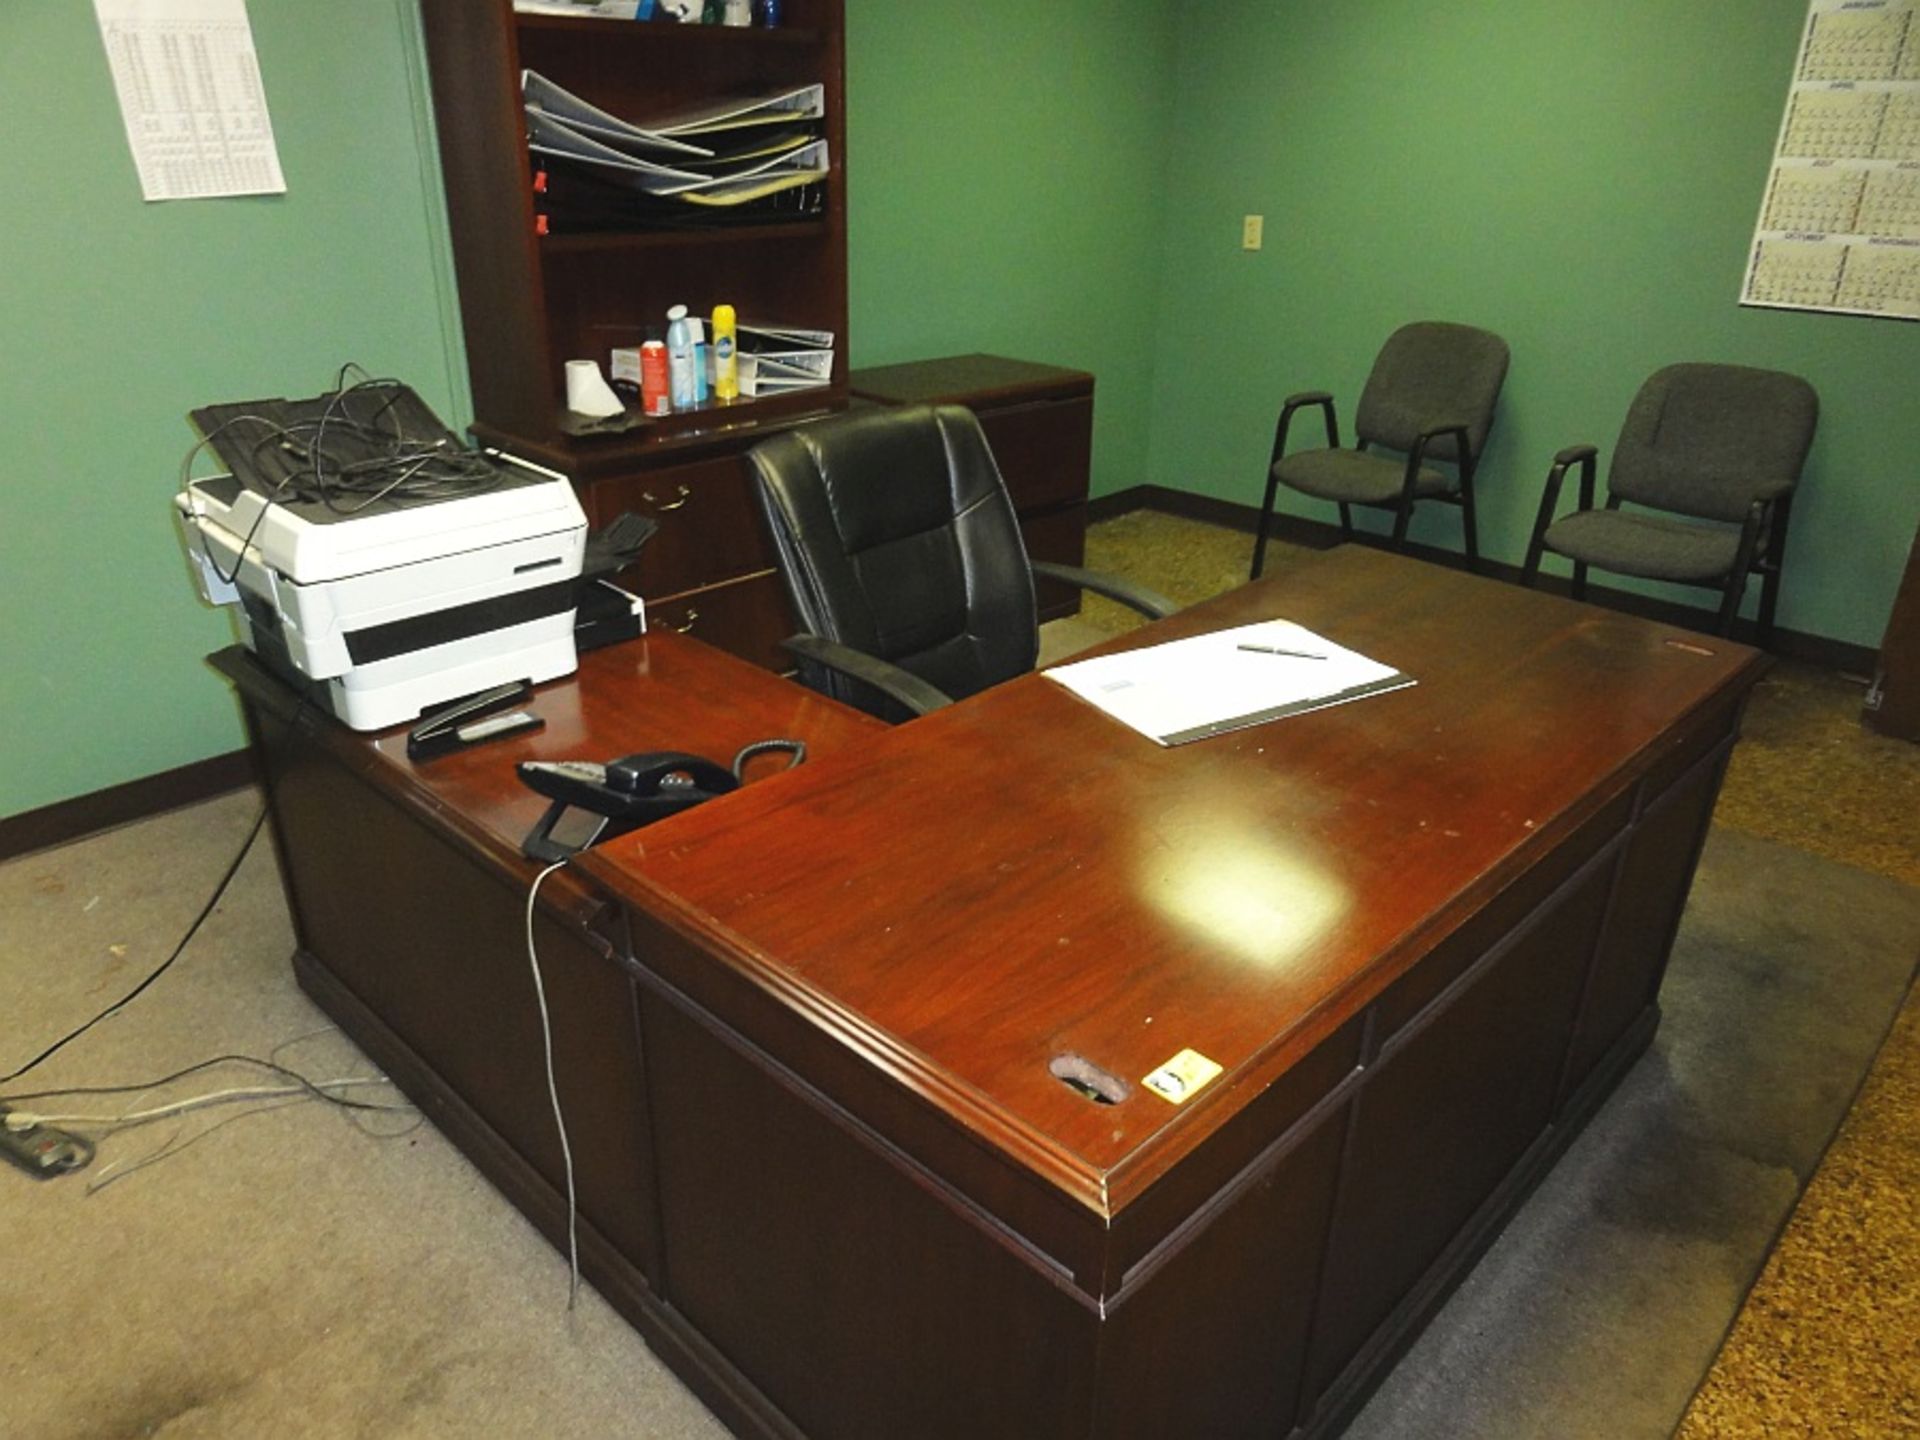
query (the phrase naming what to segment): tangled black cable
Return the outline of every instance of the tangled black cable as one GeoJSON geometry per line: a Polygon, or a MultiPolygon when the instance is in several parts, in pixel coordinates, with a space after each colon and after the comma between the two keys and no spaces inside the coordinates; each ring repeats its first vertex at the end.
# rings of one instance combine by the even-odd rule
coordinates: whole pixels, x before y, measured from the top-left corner
{"type": "Polygon", "coordinates": [[[317,419],[270,427],[253,445],[254,457],[273,446],[301,465],[281,482],[292,499],[317,502],[337,514],[352,515],[382,500],[416,503],[484,493],[502,484],[503,473],[482,455],[461,449],[447,434],[409,435],[394,408],[405,391],[396,379],[370,377],[360,366],[343,365],[317,419]],[[367,401],[355,413],[358,398],[367,401]],[[350,387],[348,376],[360,377],[350,387]]]}
{"type": "Polygon", "coordinates": [[[206,559],[222,584],[233,585],[269,512],[276,504],[314,502],[339,515],[352,516],[383,500],[401,506],[482,494],[503,484],[504,473],[482,455],[462,449],[444,432],[411,436],[395,407],[407,391],[397,379],[372,377],[351,361],[340,368],[316,418],[287,422],[252,412],[229,416],[188,449],[180,468],[180,490],[189,490],[193,463],[199,453],[233,431],[239,441],[242,426],[258,432],[244,453],[250,464],[233,466],[239,479],[264,499],[239,547],[230,573],[222,570],[209,550],[206,559]],[[285,467],[278,480],[267,483],[269,471],[285,467]]]}

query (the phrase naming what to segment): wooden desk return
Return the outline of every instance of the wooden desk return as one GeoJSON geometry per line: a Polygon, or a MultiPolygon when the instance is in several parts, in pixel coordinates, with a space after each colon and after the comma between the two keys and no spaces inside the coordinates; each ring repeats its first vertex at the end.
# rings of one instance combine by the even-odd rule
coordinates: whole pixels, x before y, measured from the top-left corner
{"type": "MultiPolygon", "coordinates": [[[[579,1119],[588,1272],[730,1425],[745,1434],[1325,1435],[1339,1427],[1654,1033],[1655,996],[1757,655],[1744,648],[1349,546],[1175,617],[1121,644],[1285,616],[1417,676],[1415,688],[1176,749],[1160,750],[1037,675],[884,733],[809,697],[786,719],[822,738],[817,761],[582,856],[550,924],[564,1100],[579,1119]],[[1179,1107],[1138,1082],[1187,1047],[1225,1070],[1179,1107]],[[1069,1052],[1128,1082],[1126,1098],[1103,1105],[1060,1082],[1049,1062],[1069,1052]]],[[[456,970],[425,933],[370,963],[315,920],[314,885],[360,887],[404,850],[469,848],[474,826],[519,830],[502,795],[475,791],[476,756],[442,775],[327,726],[302,739],[260,724],[300,934],[302,979],[548,1232],[563,1235],[522,958],[473,894],[463,896],[456,970]],[[370,783],[332,813],[291,761],[318,750],[370,783]],[[449,998],[488,1033],[479,1053],[449,1058],[449,998]],[[410,810],[416,838],[347,815],[378,804],[410,810]]],[[[665,636],[635,643],[660,678],[756,712],[780,682],[665,636]]],[[[632,748],[590,716],[609,680],[593,657],[578,679],[549,689],[570,721],[488,761],[632,748]]],[[[498,910],[528,872],[497,864],[498,910]]],[[[257,720],[262,683],[231,659],[257,720]]],[[[620,718],[639,725],[652,702],[638,694],[620,718]]]]}

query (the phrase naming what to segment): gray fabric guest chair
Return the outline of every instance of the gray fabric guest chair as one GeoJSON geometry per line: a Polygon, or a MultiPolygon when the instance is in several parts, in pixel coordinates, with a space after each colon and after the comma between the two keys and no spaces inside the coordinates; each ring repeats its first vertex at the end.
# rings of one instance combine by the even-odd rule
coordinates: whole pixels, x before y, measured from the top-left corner
{"type": "Polygon", "coordinates": [[[1522,583],[1534,585],[1544,551],[1550,550],[1573,561],[1572,595],[1585,600],[1588,567],[1645,578],[1720,589],[1717,633],[1729,634],[1751,573],[1763,577],[1757,629],[1763,646],[1773,632],[1791,499],[1814,435],[1818,413],[1818,396],[1808,382],[1792,374],[1725,364],[1688,363],[1669,366],[1649,377],[1633,400],[1613,451],[1604,506],[1595,509],[1596,447],[1578,444],[1559,452],[1550,471],[1526,558],[1522,583]],[[1580,472],[1578,509],[1555,519],[1565,474],[1576,464],[1580,472]],[[1623,510],[1623,503],[1660,513],[1623,510]]]}
{"type": "Polygon", "coordinates": [[[1028,558],[1011,500],[978,420],[959,405],[862,409],[773,436],[748,452],[791,608],[803,632],[786,641],[805,684],[889,721],[918,716],[1033,669],[1039,652],[1034,576],[1045,575],[1115,599],[1154,619],[1172,613],[1172,601],[1117,577],[1028,558]]]}
{"type": "Polygon", "coordinates": [[[1415,322],[1397,329],[1381,349],[1360,398],[1355,418],[1356,447],[1342,450],[1333,398],[1327,391],[1303,392],[1287,397],[1278,418],[1250,574],[1260,577],[1279,485],[1337,503],[1343,535],[1353,537],[1352,507],[1360,504],[1394,511],[1393,544],[1403,545],[1415,502],[1434,499],[1461,508],[1465,554],[1471,565],[1478,561],[1473,481],[1510,360],[1509,348],[1502,338],[1480,328],[1441,322],[1415,322]],[[1322,409],[1326,447],[1285,454],[1293,414],[1306,407],[1322,409]],[[1450,464],[1453,474],[1436,467],[1450,464]]]}

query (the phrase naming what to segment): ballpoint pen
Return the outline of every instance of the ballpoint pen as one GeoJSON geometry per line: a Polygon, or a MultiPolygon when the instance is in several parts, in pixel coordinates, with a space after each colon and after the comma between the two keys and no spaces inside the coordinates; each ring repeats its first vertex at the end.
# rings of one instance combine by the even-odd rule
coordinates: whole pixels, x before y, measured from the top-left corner
{"type": "Polygon", "coordinates": [[[1247,643],[1242,643],[1237,646],[1238,650],[1286,657],[1316,660],[1324,660],[1329,657],[1323,654],[1290,650],[1277,647],[1247,643]]]}

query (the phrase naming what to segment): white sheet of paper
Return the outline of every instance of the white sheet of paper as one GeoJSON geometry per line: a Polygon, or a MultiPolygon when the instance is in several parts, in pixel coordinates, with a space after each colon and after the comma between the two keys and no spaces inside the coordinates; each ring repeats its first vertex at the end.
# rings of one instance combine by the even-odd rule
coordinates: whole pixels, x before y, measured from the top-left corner
{"type": "Polygon", "coordinates": [[[94,0],[97,18],[144,198],[148,201],[286,192],[244,0],[94,0]]]}
{"type": "Polygon", "coordinates": [[[1043,674],[1142,734],[1170,746],[1412,685],[1415,680],[1289,621],[1272,620],[1051,668],[1043,674]],[[1320,657],[1311,659],[1242,648],[1258,645],[1320,657]]]}

